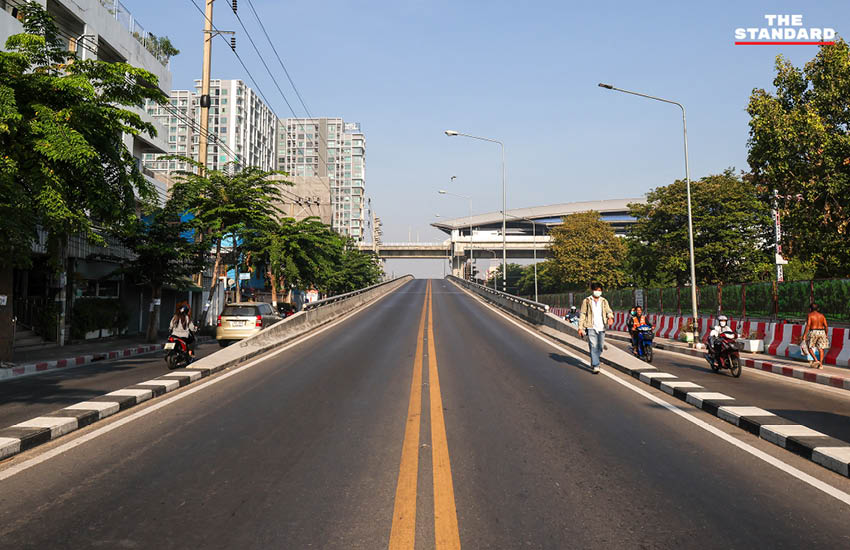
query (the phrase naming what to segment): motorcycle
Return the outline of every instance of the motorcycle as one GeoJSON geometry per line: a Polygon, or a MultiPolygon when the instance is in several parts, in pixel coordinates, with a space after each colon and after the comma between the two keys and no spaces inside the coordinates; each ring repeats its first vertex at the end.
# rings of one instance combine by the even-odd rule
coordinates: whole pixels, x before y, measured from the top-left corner
{"type": "Polygon", "coordinates": [[[730,329],[721,333],[717,336],[715,345],[710,351],[708,357],[711,367],[714,372],[718,372],[722,369],[729,369],[733,377],[737,378],[741,376],[742,370],[740,359],[740,353],[736,342],[737,334],[730,329]]]}
{"type": "Polygon", "coordinates": [[[164,349],[167,350],[165,361],[169,369],[172,370],[183,368],[192,362],[192,357],[189,353],[188,346],[184,339],[172,335],[164,345],[164,349]]]}
{"type": "Polygon", "coordinates": [[[651,363],[653,355],[653,345],[654,333],[651,325],[645,324],[638,327],[637,326],[635,340],[635,351],[638,357],[649,363],[651,363]]]}

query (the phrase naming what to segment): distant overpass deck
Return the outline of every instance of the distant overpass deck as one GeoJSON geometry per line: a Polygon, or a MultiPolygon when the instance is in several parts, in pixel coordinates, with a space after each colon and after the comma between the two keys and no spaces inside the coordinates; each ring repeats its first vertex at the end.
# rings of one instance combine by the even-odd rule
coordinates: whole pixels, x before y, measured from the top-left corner
{"type": "MultiPolygon", "coordinates": [[[[421,259],[450,258],[454,249],[454,255],[468,258],[471,252],[476,259],[483,259],[501,257],[503,244],[501,237],[490,235],[475,235],[472,244],[468,235],[458,237],[441,242],[408,242],[382,243],[376,247],[371,243],[359,243],[359,249],[365,252],[376,253],[381,258],[417,258],[421,259]]],[[[514,259],[531,259],[536,254],[538,258],[546,258],[549,254],[548,246],[549,242],[549,236],[540,236],[534,237],[522,235],[509,235],[506,243],[507,257],[514,259]]]]}

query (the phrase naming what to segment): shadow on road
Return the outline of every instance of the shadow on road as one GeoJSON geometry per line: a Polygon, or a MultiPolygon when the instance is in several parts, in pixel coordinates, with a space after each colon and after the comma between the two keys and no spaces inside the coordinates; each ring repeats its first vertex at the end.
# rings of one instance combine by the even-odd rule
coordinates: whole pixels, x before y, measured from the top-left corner
{"type": "Polygon", "coordinates": [[[592,372],[588,364],[573,357],[555,353],[550,353],[549,355],[551,359],[558,362],[568,364],[571,366],[590,372],[592,372]]]}

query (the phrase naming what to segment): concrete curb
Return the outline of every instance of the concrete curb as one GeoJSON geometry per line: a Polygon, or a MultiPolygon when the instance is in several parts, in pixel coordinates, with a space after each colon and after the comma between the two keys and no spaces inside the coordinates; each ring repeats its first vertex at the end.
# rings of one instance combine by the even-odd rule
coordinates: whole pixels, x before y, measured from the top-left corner
{"type": "Polygon", "coordinates": [[[322,307],[300,312],[273,325],[259,334],[198,360],[181,370],[170,371],[156,378],[96,397],[0,430],[0,461],[53,440],[153,398],[168,393],[268,352],[389,294],[413,278],[408,275],[371,287],[349,298],[334,302],[322,307]]]}
{"type": "MultiPolygon", "coordinates": [[[[672,374],[660,371],[656,368],[615,347],[609,347],[601,359],[602,363],[711,414],[750,433],[846,477],[850,477],[850,444],[804,426],[760,408],[740,404],[733,397],[717,392],[713,392],[695,383],[683,380],[672,374]]],[[[576,328],[554,314],[546,313],[543,323],[538,325],[539,331],[585,355],[589,353],[584,341],[578,338],[576,328]]],[[[499,304],[499,296],[480,293],[463,280],[459,287],[517,317],[524,318],[499,304]]],[[[453,277],[447,277],[452,283],[458,280],[453,277]]]]}
{"type": "MultiPolygon", "coordinates": [[[[841,389],[850,390],[850,376],[839,376],[820,372],[806,367],[783,364],[779,364],[764,360],[748,358],[742,354],[742,366],[797,379],[841,389]]],[[[702,358],[705,352],[667,342],[658,343],[657,338],[653,344],[655,348],[670,352],[702,358]]],[[[609,334],[611,338],[628,343],[629,337],[622,334],[609,334]]]]}
{"type": "MultiPolygon", "coordinates": [[[[43,361],[14,366],[0,369],[0,382],[45,373],[53,370],[64,369],[88,365],[94,362],[104,363],[140,355],[148,354],[162,349],[164,344],[148,344],[127,348],[71,357],[60,359],[43,361]]],[[[203,343],[210,340],[210,336],[199,336],[196,343],[203,343]]]]}

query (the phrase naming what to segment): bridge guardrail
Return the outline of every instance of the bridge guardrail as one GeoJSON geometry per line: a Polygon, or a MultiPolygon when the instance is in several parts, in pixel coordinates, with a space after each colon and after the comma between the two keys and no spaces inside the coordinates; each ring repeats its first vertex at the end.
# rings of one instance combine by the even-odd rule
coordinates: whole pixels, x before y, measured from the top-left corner
{"type": "Polygon", "coordinates": [[[303,306],[302,310],[310,310],[315,309],[334,303],[345,300],[363,294],[368,293],[383,286],[392,284],[404,279],[411,279],[414,277],[408,274],[361,289],[308,303],[303,306]]]}
{"type": "Polygon", "coordinates": [[[456,277],[452,275],[446,275],[447,279],[473,291],[477,294],[501,307],[509,310],[523,318],[535,324],[544,324],[549,310],[549,306],[545,304],[513,295],[456,277]]]}

